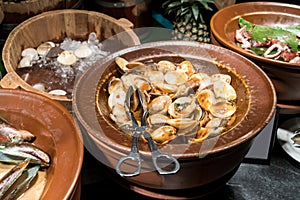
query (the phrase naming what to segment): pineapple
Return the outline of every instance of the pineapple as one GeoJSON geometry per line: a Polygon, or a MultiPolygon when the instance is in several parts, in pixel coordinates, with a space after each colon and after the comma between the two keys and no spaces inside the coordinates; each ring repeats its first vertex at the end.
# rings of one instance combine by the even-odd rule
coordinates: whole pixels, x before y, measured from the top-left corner
{"type": "Polygon", "coordinates": [[[163,9],[164,8],[167,15],[172,15],[175,19],[173,27],[174,31],[174,39],[183,40],[190,40],[207,43],[210,43],[210,39],[209,22],[204,21],[203,15],[210,11],[213,11],[213,8],[209,5],[215,5],[214,0],[168,0],[162,4],[163,9]]]}

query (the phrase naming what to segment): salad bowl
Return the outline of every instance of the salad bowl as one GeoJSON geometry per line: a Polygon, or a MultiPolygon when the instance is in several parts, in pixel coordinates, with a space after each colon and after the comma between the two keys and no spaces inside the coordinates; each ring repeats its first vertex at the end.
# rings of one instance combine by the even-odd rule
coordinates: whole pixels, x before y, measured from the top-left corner
{"type": "MultiPolygon", "coordinates": [[[[300,18],[299,14],[300,10],[300,6],[285,3],[267,2],[250,2],[246,3],[241,3],[226,7],[216,12],[211,20],[211,35],[213,44],[222,46],[234,51],[250,59],[263,69],[271,79],[275,87],[278,100],[278,106],[286,107],[288,105],[294,108],[299,104],[300,96],[300,92],[299,88],[300,82],[300,63],[293,62],[287,62],[281,59],[270,58],[259,55],[248,49],[246,50],[242,48],[236,38],[237,32],[242,28],[240,22],[241,20],[245,20],[255,26],[259,26],[264,28],[264,30],[271,29],[272,31],[260,33],[260,37],[265,40],[270,39],[274,39],[274,34],[278,38],[290,37],[287,33],[292,26],[294,30],[295,43],[299,38],[299,24],[300,18]],[[283,32],[283,35],[279,35],[283,32]]],[[[299,58],[299,45],[296,49],[299,58]]],[[[291,44],[286,43],[287,46],[291,46],[291,44]]]]}

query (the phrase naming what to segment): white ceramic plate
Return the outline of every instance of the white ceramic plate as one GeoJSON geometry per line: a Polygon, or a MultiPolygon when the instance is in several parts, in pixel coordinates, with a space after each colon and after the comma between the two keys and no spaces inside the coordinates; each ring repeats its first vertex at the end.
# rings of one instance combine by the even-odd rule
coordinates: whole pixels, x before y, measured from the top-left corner
{"type": "Polygon", "coordinates": [[[300,130],[300,117],[295,117],[297,118],[292,118],[284,122],[277,130],[277,138],[281,146],[286,153],[295,160],[299,162],[300,164],[300,145],[294,144],[293,140],[291,138],[296,134],[295,132],[300,130]]]}

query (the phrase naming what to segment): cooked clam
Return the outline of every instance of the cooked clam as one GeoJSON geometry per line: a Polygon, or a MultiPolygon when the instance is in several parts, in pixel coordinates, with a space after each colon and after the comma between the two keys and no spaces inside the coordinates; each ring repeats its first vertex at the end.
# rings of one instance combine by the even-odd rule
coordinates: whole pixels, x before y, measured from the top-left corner
{"type": "MultiPolygon", "coordinates": [[[[117,57],[116,59],[117,67],[121,69],[122,74],[120,78],[113,77],[109,80],[108,87],[108,105],[111,110],[110,117],[121,127],[128,127],[130,121],[126,113],[125,107],[126,97],[126,92],[131,86],[135,89],[139,88],[145,97],[148,111],[147,123],[149,126],[149,132],[156,143],[161,144],[166,144],[178,136],[185,137],[184,142],[192,138],[192,142],[200,142],[207,138],[221,134],[226,128],[224,127],[232,125],[235,119],[237,94],[231,83],[231,76],[227,74],[217,74],[209,75],[205,73],[197,72],[190,61],[186,61],[176,64],[166,60],[162,60],[157,63],[147,65],[139,62],[128,62],[125,58],[117,57]]],[[[131,111],[136,116],[141,116],[141,105],[135,103],[136,95],[134,94],[130,102],[131,111]]],[[[126,128],[126,132],[131,129],[126,128]]]]}
{"type": "Polygon", "coordinates": [[[213,83],[213,90],[216,98],[220,98],[225,99],[229,101],[235,100],[237,96],[235,89],[231,85],[224,81],[220,80],[219,80],[213,83]]]}
{"type": "Polygon", "coordinates": [[[196,134],[196,137],[191,140],[193,142],[200,142],[204,140],[209,137],[213,137],[214,136],[219,135],[223,132],[225,123],[225,120],[218,118],[211,118],[204,127],[200,126],[199,127],[196,134]]]}
{"type": "Polygon", "coordinates": [[[147,71],[145,74],[145,75],[149,80],[151,82],[155,84],[163,83],[164,81],[164,77],[165,79],[163,72],[159,71],[147,71]]]}
{"type": "Polygon", "coordinates": [[[194,98],[192,97],[180,97],[173,101],[173,102],[168,108],[168,112],[172,117],[177,118],[184,118],[190,115],[196,108],[196,103],[194,98]]]}
{"type": "Polygon", "coordinates": [[[113,91],[110,95],[108,99],[108,105],[111,110],[116,104],[120,104],[120,105],[124,106],[125,101],[126,97],[126,93],[123,88],[119,88],[114,90],[113,91]]]}
{"type": "Polygon", "coordinates": [[[166,73],[168,71],[176,70],[176,65],[172,62],[166,60],[162,60],[157,63],[157,67],[158,71],[160,71],[164,73],[166,73]]]}
{"type": "Polygon", "coordinates": [[[194,73],[196,74],[192,74],[189,78],[187,82],[187,85],[190,87],[197,87],[201,86],[201,89],[198,90],[200,90],[203,89],[212,84],[212,82],[211,78],[208,74],[204,73],[194,73]]]}
{"type": "Polygon", "coordinates": [[[121,80],[120,78],[112,77],[109,81],[108,86],[108,90],[109,94],[111,94],[115,91],[113,90],[122,89],[123,85],[121,80]]]}
{"type": "Polygon", "coordinates": [[[148,118],[147,119],[148,123],[151,125],[164,125],[168,122],[166,121],[170,118],[168,116],[163,114],[158,113],[156,114],[150,114],[148,118]]]}
{"type": "Polygon", "coordinates": [[[166,114],[168,110],[169,105],[172,103],[172,100],[170,96],[168,95],[163,95],[156,97],[149,103],[148,108],[150,114],[160,113],[161,114],[166,114]]]}
{"type": "Polygon", "coordinates": [[[123,84],[124,89],[127,90],[130,86],[134,86],[134,88],[138,88],[142,90],[143,91],[147,90],[146,91],[151,89],[151,84],[147,78],[143,76],[137,74],[131,73],[125,73],[121,78],[121,80],[123,84]]]}
{"type": "Polygon", "coordinates": [[[215,82],[221,80],[219,81],[224,81],[229,84],[231,83],[231,76],[227,74],[213,74],[212,76],[211,74],[212,81],[215,82]]]}
{"type": "Polygon", "coordinates": [[[214,104],[215,104],[216,100],[215,95],[213,91],[208,89],[206,89],[199,91],[197,89],[196,96],[196,97],[200,106],[207,111],[210,111],[211,106],[214,104]]]}
{"type": "Polygon", "coordinates": [[[139,67],[145,68],[145,64],[140,62],[129,62],[125,59],[121,57],[117,57],[115,60],[116,64],[117,62],[118,70],[119,68],[121,72],[125,73],[130,71],[135,68],[136,69],[140,69],[139,67]]]}
{"type": "Polygon", "coordinates": [[[211,106],[210,109],[211,114],[215,117],[222,118],[226,118],[232,116],[236,111],[236,107],[233,103],[226,101],[219,101],[211,106]]]}
{"type": "Polygon", "coordinates": [[[190,127],[194,127],[198,122],[198,121],[193,119],[187,118],[171,118],[173,119],[169,119],[165,122],[168,124],[178,129],[185,129],[190,127]]]}
{"type": "Polygon", "coordinates": [[[188,75],[186,73],[179,71],[168,71],[164,76],[164,78],[166,82],[167,83],[173,85],[180,85],[186,83],[188,79],[188,75]]]}
{"type": "Polygon", "coordinates": [[[124,105],[119,104],[115,104],[111,109],[111,116],[110,114],[111,119],[117,123],[118,125],[122,125],[127,124],[130,120],[126,113],[126,111],[124,105]]]}
{"type": "Polygon", "coordinates": [[[162,126],[154,130],[151,134],[152,137],[155,142],[161,144],[165,144],[169,142],[175,138],[176,138],[177,129],[172,126],[164,125],[166,126],[162,126]]]}
{"type": "Polygon", "coordinates": [[[189,77],[193,75],[195,72],[195,71],[194,67],[190,61],[184,60],[186,61],[181,62],[177,67],[176,70],[179,71],[183,72],[189,76],[189,77]]]}

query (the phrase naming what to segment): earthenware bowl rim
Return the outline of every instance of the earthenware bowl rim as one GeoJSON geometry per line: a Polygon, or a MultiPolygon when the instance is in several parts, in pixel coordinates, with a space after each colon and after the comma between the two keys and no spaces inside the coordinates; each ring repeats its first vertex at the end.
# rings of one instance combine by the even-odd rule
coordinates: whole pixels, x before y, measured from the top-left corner
{"type": "MultiPolygon", "coordinates": [[[[200,43],[192,41],[176,41],[172,40],[166,41],[151,42],[127,48],[117,52],[113,53],[101,60],[102,64],[113,60],[116,56],[120,56],[124,54],[149,48],[157,48],[170,45],[182,45],[194,47],[202,47],[214,49],[221,49],[226,52],[231,54],[245,61],[251,65],[264,77],[266,81],[265,83],[270,87],[272,94],[270,98],[272,99],[272,105],[270,106],[270,110],[268,110],[268,116],[264,120],[264,124],[260,124],[259,127],[253,127],[252,130],[236,140],[214,149],[207,153],[211,154],[210,155],[221,152],[225,150],[229,150],[236,146],[240,145],[252,139],[264,128],[274,115],[277,101],[274,87],[270,80],[264,72],[257,66],[253,62],[241,55],[233,51],[217,46],[210,44],[200,43]]],[[[80,106],[80,102],[85,102],[80,98],[86,98],[87,95],[81,95],[80,87],[83,87],[84,83],[81,83],[88,79],[90,83],[92,74],[97,74],[99,78],[101,75],[98,71],[101,65],[99,64],[93,68],[88,69],[80,78],[75,85],[75,88],[73,98],[73,109],[76,117],[85,129],[88,134],[92,135],[93,138],[97,138],[100,145],[103,143],[109,146],[114,150],[118,150],[124,152],[129,152],[131,148],[118,144],[117,144],[99,133],[98,130],[93,129],[90,125],[85,118],[86,113],[80,113],[83,109],[80,106]]],[[[174,154],[174,156],[184,158],[200,157],[197,151],[196,153],[182,154],[174,154]]],[[[96,100],[95,98],[97,88],[94,88],[91,92],[90,89],[88,94],[93,94],[94,97],[89,97],[89,103],[96,100]]],[[[150,156],[150,152],[143,152],[145,155],[150,156]]],[[[96,111],[95,107],[92,114],[96,116],[96,111]]],[[[84,112],[86,112],[88,106],[84,105],[85,109],[84,112]]],[[[96,105],[94,101],[92,105],[89,106],[92,107],[96,105]]],[[[98,86],[99,79],[95,84],[98,86]]],[[[254,109],[255,106],[249,106],[254,109]]],[[[94,120],[92,123],[96,123],[94,120]]],[[[102,66],[102,70],[104,70],[102,66]]],[[[248,113],[252,111],[246,112],[248,113]]]]}
{"type": "MultiPolygon", "coordinates": [[[[267,59],[261,56],[249,53],[250,52],[245,51],[240,48],[235,44],[228,42],[227,38],[222,37],[223,33],[225,36],[225,31],[226,30],[222,29],[222,33],[215,31],[218,29],[215,27],[220,26],[217,23],[218,19],[224,19],[225,15],[221,15],[225,12],[234,13],[233,17],[228,18],[231,22],[233,19],[237,19],[244,15],[248,15],[252,13],[263,14],[271,14],[271,13],[276,15],[276,12],[263,9],[263,7],[269,8],[271,6],[286,8],[291,8],[300,11],[300,6],[292,4],[276,2],[257,2],[245,2],[232,5],[219,10],[212,16],[210,23],[211,32],[216,40],[226,47],[254,60],[275,65],[280,68],[288,68],[293,69],[300,70],[299,64],[293,63],[289,63],[282,61],[267,59]],[[248,8],[251,7],[255,8],[258,10],[251,12],[243,12],[242,8],[248,8]],[[258,6],[263,6],[258,9],[258,6]]],[[[292,16],[292,15],[293,14],[285,13],[281,12],[281,14],[292,16]]],[[[224,27],[227,25],[225,23],[224,27]]],[[[300,20],[300,16],[299,17],[300,20]]]]}
{"type": "MultiPolygon", "coordinates": [[[[81,187],[80,178],[81,171],[83,162],[84,148],[82,141],[80,129],[78,125],[69,111],[62,105],[56,101],[53,100],[46,96],[34,92],[17,89],[4,88],[0,88],[0,96],[4,95],[5,96],[10,96],[12,95],[17,97],[15,98],[26,97],[28,102],[33,97],[35,102],[41,102],[41,105],[46,102],[47,104],[61,112],[61,116],[67,119],[74,126],[72,128],[77,135],[73,136],[78,138],[77,142],[78,144],[76,147],[76,151],[78,152],[79,156],[77,161],[77,165],[75,170],[72,169],[74,177],[67,177],[72,181],[67,181],[70,185],[70,186],[62,198],[69,199],[73,194],[77,187],[81,187]]],[[[42,199],[52,199],[55,198],[48,195],[49,186],[57,184],[57,181],[55,181],[53,176],[49,185],[42,193],[42,199]]],[[[57,163],[57,158],[52,161],[57,163]]],[[[57,170],[61,169],[54,169],[54,174],[57,170]]],[[[75,167],[70,165],[70,169],[71,168],[75,167]]],[[[64,161],[61,158],[60,161],[64,161]]],[[[49,126],[54,126],[50,124],[49,126]]],[[[49,128],[48,126],[44,128],[49,128]]],[[[66,184],[66,182],[63,183],[66,184]]]]}

